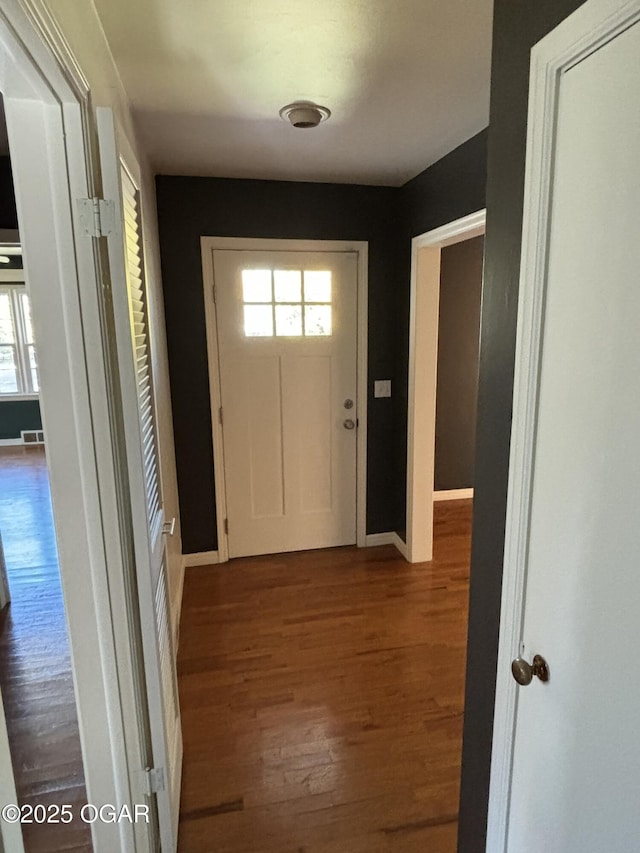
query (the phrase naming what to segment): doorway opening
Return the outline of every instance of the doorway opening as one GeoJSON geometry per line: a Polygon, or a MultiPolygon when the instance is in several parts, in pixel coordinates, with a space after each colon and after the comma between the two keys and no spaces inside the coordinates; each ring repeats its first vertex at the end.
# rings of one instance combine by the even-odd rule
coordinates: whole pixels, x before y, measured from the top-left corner
{"type": "MultiPolygon", "coordinates": [[[[61,582],[40,403],[40,378],[29,288],[25,276],[17,220],[3,102],[0,95],[0,178],[2,194],[0,262],[0,575],[0,689],[2,695],[18,805],[25,810],[53,810],[65,803],[78,813],[87,799],[67,624],[61,582]]],[[[69,847],[79,851],[92,850],[90,826],[80,821],[44,823],[40,819],[23,823],[22,832],[26,851],[52,851],[69,847]]]]}
{"type": "Polygon", "coordinates": [[[409,376],[407,479],[407,559],[411,562],[423,562],[433,559],[434,517],[434,501],[472,497],[472,486],[466,485],[472,477],[477,370],[482,245],[476,240],[484,235],[486,212],[482,210],[417,237],[412,240],[409,376]],[[438,376],[439,366],[443,371],[445,380],[439,388],[438,376]],[[439,345],[440,323],[446,339],[439,345]],[[445,284],[448,292],[443,296],[441,317],[441,289],[445,284]],[[463,250],[454,248],[460,243],[467,243],[463,250]]]}
{"type": "MultiPolygon", "coordinates": [[[[48,469],[44,446],[0,446],[0,569],[6,574],[8,598],[0,612],[0,689],[2,694],[18,804],[23,809],[48,810],[68,803],[76,814],[87,801],[83,763],[66,619],[51,506],[48,469]]],[[[38,821],[24,823],[22,829],[26,851],[53,851],[69,847],[79,851],[92,851],[90,827],[80,821],[46,824],[38,821]]],[[[8,404],[0,399],[0,410],[8,404]]]]}

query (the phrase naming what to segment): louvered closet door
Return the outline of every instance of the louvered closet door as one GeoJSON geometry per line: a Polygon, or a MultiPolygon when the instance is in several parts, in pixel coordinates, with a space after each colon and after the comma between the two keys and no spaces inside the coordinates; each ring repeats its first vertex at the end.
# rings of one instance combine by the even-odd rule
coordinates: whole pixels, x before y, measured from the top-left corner
{"type": "Polygon", "coordinates": [[[140,194],[130,172],[117,156],[111,110],[98,110],[98,117],[105,196],[122,199],[121,216],[116,215],[116,226],[109,240],[109,251],[127,453],[140,614],[154,766],[159,772],[158,810],[162,851],[176,850],[180,788],[182,744],[173,641],[167,590],[167,564],[164,543],[161,487],[154,400],[149,321],[142,240],[140,194]]]}

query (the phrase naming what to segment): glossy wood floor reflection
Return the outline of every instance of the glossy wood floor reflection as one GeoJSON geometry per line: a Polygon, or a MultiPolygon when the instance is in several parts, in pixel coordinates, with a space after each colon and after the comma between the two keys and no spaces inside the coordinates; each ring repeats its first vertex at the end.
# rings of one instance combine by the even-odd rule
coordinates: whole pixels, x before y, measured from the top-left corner
{"type": "Polygon", "coordinates": [[[225,566],[187,570],[179,652],[179,676],[185,751],[179,853],[419,853],[454,853],[456,846],[466,634],[471,501],[436,504],[436,544],[434,562],[409,566],[390,545],[364,550],[348,548],[237,560],[225,566]]]}
{"type": "MultiPolygon", "coordinates": [[[[0,680],[19,799],[21,803],[73,804],[75,813],[86,800],[74,691],[72,680],[66,624],[57,560],[57,553],[51,509],[48,475],[44,451],[36,448],[1,448],[0,453],[0,524],[12,597],[10,606],[0,613],[0,680]]],[[[69,825],[24,825],[23,831],[27,853],[56,853],[64,851],[92,851],[90,832],[86,824],[75,821],[69,825]]]]}

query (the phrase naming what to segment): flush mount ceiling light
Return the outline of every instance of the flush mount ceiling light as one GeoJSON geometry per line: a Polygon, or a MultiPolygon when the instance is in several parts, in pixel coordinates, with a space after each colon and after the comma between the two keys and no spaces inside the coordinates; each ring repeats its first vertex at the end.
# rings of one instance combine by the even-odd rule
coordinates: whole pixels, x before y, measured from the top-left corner
{"type": "Polygon", "coordinates": [[[327,120],[330,116],[331,112],[327,107],[321,106],[309,101],[297,101],[283,107],[279,113],[280,117],[290,122],[293,127],[300,128],[311,128],[316,127],[323,121],[327,120]]]}

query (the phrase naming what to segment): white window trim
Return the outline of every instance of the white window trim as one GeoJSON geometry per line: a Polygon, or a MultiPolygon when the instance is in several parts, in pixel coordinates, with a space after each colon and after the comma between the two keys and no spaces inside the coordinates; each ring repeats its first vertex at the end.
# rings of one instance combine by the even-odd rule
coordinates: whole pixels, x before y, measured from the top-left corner
{"type": "Polygon", "coordinates": [[[31,387],[32,380],[27,351],[35,342],[28,343],[26,339],[26,329],[25,316],[20,297],[23,293],[29,296],[23,283],[24,275],[21,282],[15,274],[23,271],[13,271],[13,281],[4,284],[0,278],[0,294],[8,293],[10,299],[15,339],[14,343],[16,358],[17,377],[20,390],[13,392],[0,392],[0,402],[39,400],[39,392],[31,387]]]}

